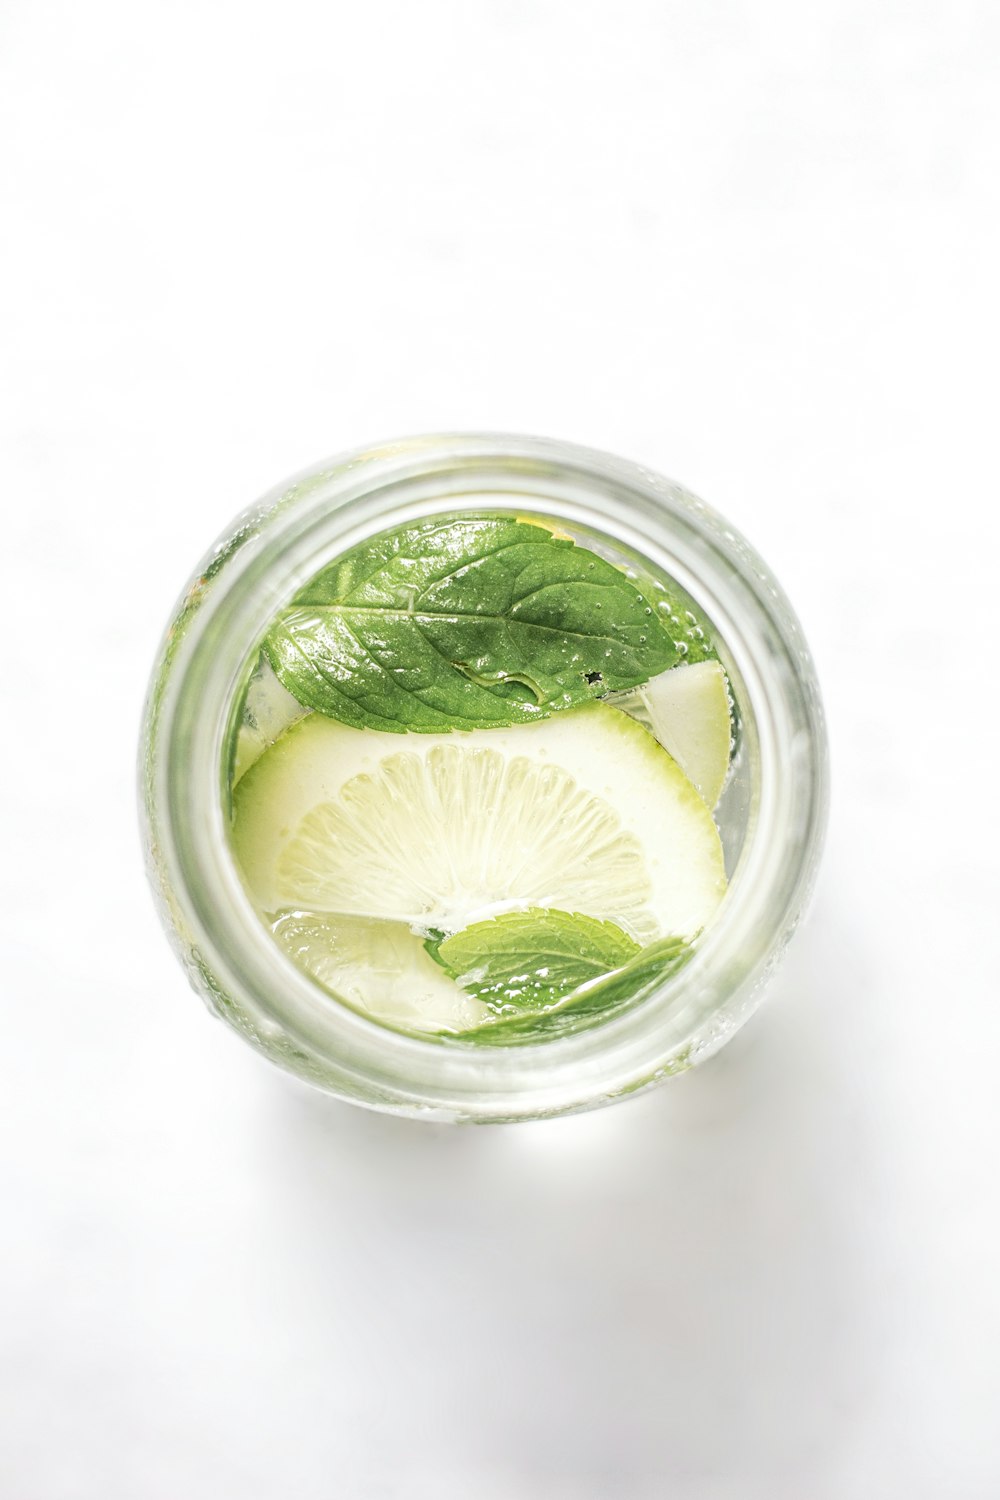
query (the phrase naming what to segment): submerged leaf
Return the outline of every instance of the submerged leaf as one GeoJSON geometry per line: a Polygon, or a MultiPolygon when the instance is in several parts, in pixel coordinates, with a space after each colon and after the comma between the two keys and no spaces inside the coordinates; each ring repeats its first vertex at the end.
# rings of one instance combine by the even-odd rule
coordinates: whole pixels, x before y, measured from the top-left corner
{"type": "Polygon", "coordinates": [[[498,1016],[546,1010],[584,984],[622,966],[642,950],[616,923],[548,908],[510,911],[474,924],[447,938],[427,944],[429,952],[467,992],[486,1003],[498,1016]]]}
{"type": "Polygon", "coordinates": [[[666,937],[646,946],[624,966],[573,991],[560,1003],[546,1010],[511,1015],[465,1031],[454,1041],[489,1046],[519,1045],[554,1039],[574,1032],[596,1018],[607,1019],[621,1012],[631,1002],[651,992],[655,985],[672,975],[687,962],[693,951],[691,945],[679,937],[666,937]]]}

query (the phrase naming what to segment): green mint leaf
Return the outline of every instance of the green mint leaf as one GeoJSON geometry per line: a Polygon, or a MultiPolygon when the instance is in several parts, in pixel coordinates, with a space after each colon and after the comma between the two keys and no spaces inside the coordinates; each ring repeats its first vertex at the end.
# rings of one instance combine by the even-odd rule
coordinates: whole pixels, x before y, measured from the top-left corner
{"type": "Polygon", "coordinates": [[[467,517],[396,528],[355,549],[319,573],[279,616],[263,647],[281,682],[302,704],[351,725],[401,732],[502,726],[532,721],[611,691],[636,686],[682,659],[674,638],[640,588],[606,560],[538,526],[500,517],[467,517]]]}
{"type": "Polygon", "coordinates": [[[598,1016],[604,1019],[620,1013],[631,1002],[642,997],[688,961],[693,950],[689,943],[679,937],[666,937],[646,946],[623,966],[586,984],[549,1009],[537,1012],[511,1015],[469,1030],[448,1039],[456,1042],[497,1046],[520,1045],[549,1040],[571,1033],[598,1016]]]}
{"type": "Polygon", "coordinates": [[[641,951],[638,945],[615,923],[553,909],[533,908],[510,912],[474,924],[439,942],[435,938],[426,945],[434,958],[451,974],[459,985],[499,1015],[541,1011],[557,1003],[581,985],[620,967],[641,951]]]}

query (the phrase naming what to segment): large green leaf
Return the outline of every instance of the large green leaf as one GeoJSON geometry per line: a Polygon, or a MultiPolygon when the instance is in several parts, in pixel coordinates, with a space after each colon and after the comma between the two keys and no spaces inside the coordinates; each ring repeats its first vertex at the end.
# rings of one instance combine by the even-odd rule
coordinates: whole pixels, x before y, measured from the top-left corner
{"type": "Polygon", "coordinates": [[[351,551],[317,575],[275,620],[264,649],[282,683],[302,704],[354,726],[394,731],[494,727],[530,721],[606,693],[632,687],[675,664],[683,655],[646,595],[614,566],[592,552],[539,526],[501,517],[465,517],[427,522],[390,531],[351,551]]]}

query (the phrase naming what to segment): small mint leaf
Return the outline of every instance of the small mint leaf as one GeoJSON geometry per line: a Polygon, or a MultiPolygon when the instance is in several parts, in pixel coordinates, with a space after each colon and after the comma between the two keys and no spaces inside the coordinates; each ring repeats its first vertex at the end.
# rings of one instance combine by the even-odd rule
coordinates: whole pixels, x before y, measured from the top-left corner
{"type": "Polygon", "coordinates": [[[621,1012],[633,1001],[642,997],[685,964],[693,952],[690,943],[678,937],[666,937],[646,946],[623,966],[569,993],[561,1002],[543,1011],[510,1015],[449,1038],[456,1043],[494,1046],[521,1045],[551,1040],[576,1031],[596,1018],[606,1019],[621,1012]]]}
{"type": "Polygon", "coordinates": [[[500,1016],[546,1010],[583,985],[620,967],[640,952],[639,946],[615,923],[552,909],[533,908],[511,911],[470,926],[440,942],[434,955],[460,985],[500,1016]]]}
{"type": "Polygon", "coordinates": [[[486,921],[477,922],[439,943],[435,956],[462,989],[481,1000],[498,1016],[547,1010],[583,985],[621,967],[639,952],[639,946],[613,922],[533,905],[522,912],[505,912],[486,921]]]}

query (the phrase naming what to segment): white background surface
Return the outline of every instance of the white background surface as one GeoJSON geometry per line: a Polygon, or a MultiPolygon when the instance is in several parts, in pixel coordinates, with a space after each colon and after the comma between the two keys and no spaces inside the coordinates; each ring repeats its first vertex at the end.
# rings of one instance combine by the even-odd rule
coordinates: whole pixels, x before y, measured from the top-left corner
{"type": "Polygon", "coordinates": [[[1000,1491],[1000,1254],[996,820],[998,81],[1000,10],[989,0],[841,0],[831,3],[520,0],[286,4],[7,0],[0,15],[4,731],[2,743],[3,1119],[0,1261],[0,1493],[14,1500],[467,1500],[992,1500],[1000,1491]],[[583,1119],[482,1130],[413,1125],[339,1106],[282,1077],[206,1016],[167,951],[142,880],[133,809],[133,750],[146,674],[171,603],[197,559],[232,514],[290,471],[343,447],[418,430],[482,427],[539,432],[610,448],[664,470],[715,503],[760,546],[799,608],[825,683],[834,758],[833,823],[817,902],[767,1007],[723,1056],[657,1094],[583,1119]]]}

